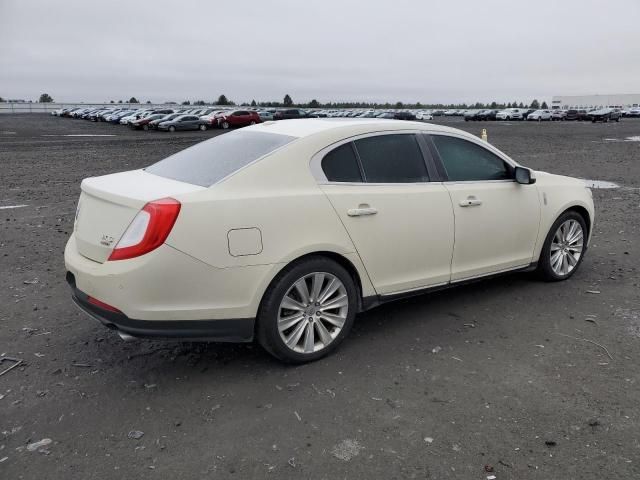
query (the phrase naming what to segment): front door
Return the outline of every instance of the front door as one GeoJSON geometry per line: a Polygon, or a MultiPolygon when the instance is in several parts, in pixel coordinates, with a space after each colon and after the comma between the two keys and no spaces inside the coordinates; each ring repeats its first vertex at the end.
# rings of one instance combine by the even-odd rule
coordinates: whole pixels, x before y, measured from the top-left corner
{"type": "Polygon", "coordinates": [[[521,185],[513,180],[513,168],[496,154],[479,144],[458,137],[443,135],[431,135],[448,178],[444,184],[451,196],[455,220],[455,244],[452,263],[452,281],[461,280],[526,266],[531,263],[539,229],[540,209],[537,187],[533,185],[521,185]]]}

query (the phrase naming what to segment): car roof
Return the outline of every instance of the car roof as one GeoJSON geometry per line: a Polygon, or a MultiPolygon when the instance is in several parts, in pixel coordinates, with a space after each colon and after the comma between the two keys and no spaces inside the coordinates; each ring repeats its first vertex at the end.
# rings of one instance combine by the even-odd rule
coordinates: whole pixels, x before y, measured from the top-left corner
{"type": "Polygon", "coordinates": [[[339,134],[339,130],[351,131],[355,128],[364,132],[368,130],[374,131],[393,130],[419,130],[440,131],[450,133],[459,133],[459,130],[438,125],[421,122],[390,120],[371,118],[312,118],[310,119],[295,119],[266,122],[245,128],[257,131],[275,133],[300,138],[328,131],[339,134]]]}

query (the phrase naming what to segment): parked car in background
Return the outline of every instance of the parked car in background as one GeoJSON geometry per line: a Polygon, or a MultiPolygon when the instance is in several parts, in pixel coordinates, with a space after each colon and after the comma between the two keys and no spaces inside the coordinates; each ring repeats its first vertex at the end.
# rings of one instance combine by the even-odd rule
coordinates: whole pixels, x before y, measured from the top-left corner
{"type": "Polygon", "coordinates": [[[151,121],[158,120],[164,118],[167,114],[152,114],[133,121],[129,123],[129,128],[136,130],[140,129],[145,130],[149,130],[150,127],[149,124],[151,121]]]}
{"type": "Polygon", "coordinates": [[[481,111],[478,115],[478,120],[488,121],[492,120],[490,121],[496,120],[496,116],[499,110],[495,109],[486,109],[481,111]]]}
{"type": "Polygon", "coordinates": [[[407,120],[409,121],[416,120],[416,116],[413,114],[414,113],[401,111],[402,112],[395,112],[393,116],[394,119],[399,120],[407,120]]]}
{"type": "Polygon", "coordinates": [[[466,110],[464,114],[464,120],[467,121],[474,121],[481,120],[480,115],[484,110],[477,109],[474,109],[470,110],[466,110]]]}
{"type": "Polygon", "coordinates": [[[608,108],[603,108],[593,111],[589,112],[589,119],[594,123],[600,121],[605,123],[610,121],[614,121],[619,122],[621,117],[620,110],[616,109],[608,108]]]}
{"type": "Polygon", "coordinates": [[[159,118],[154,119],[149,121],[148,124],[149,129],[158,130],[158,128],[159,124],[163,122],[172,120],[177,117],[182,115],[182,113],[173,113],[171,114],[163,115],[159,118]]]}
{"type": "Polygon", "coordinates": [[[429,112],[418,112],[416,115],[416,119],[424,121],[433,120],[433,115],[429,112]]]}
{"type": "Polygon", "coordinates": [[[527,120],[528,116],[538,110],[530,108],[529,109],[525,109],[523,112],[523,119],[526,120],[527,120]]]}
{"type": "Polygon", "coordinates": [[[551,117],[552,113],[550,110],[544,110],[540,109],[542,110],[535,110],[535,111],[528,114],[526,118],[527,121],[551,121],[551,117]]]}
{"type": "Polygon", "coordinates": [[[564,116],[563,120],[570,121],[578,121],[585,120],[587,117],[587,111],[583,109],[571,109],[564,111],[564,116]]]}
{"type": "Polygon", "coordinates": [[[266,111],[260,111],[259,110],[258,115],[263,122],[267,121],[274,120],[274,115],[272,112],[266,111]]]}
{"type": "Polygon", "coordinates": [[[208,129],[206,123],[202,122],[198,116],[194,115],[180,115],[170,120],[158,123],[158,130],[173,132],[180,130],[197,130],[199,129],[204,130],[208,129]]]}
{"type": "Polygon", "coordinates": [[[551,121],[564,121],[567,114],[567,110],[557,109],[553,109],[551,112],[551,121]]]}
{"type": "Polygon", "coordinates": [[[225,112],[217,117],[217,126],[224,129],[228,129],[234,127],[243,127],[260,123],[263,123],[257,112],[244,110],[235,110],[233,111],[225,112]]]}
{"type": "Polygon", "coordinates": [[[628,110],[627,116],[631,118],[636,118],[640,117],[640,107],[633,107],[628,110]]]}
{"type": "Polygon", "coordinates": [[[273,119],[276,120],[294,119],[303,118],[313,118],[313,115],[304,110],[298,109],[283,109],[285,110],[280,110],[275,113],[273,119]]]}
{"type": "Polygon", "coordinates": [[[524,120],[524,114],[525,110],[518,108],[509,108],[500,111],[497,113],[496,118],[498,120],[524,120]]]}

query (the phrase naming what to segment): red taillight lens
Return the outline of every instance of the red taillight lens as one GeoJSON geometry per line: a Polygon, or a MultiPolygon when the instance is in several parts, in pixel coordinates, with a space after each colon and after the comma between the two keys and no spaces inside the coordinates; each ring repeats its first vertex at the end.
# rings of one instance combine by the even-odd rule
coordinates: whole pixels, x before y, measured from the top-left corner
{"type": "Polygon", "coordinates": [[[110,255],[109,261],[129,259],[143,255],[157,248],[164,243],[175,223],[181,208],[180,202],[172,198],[166,198],[147,203],[135,217],[110,255]]]}
{"type": "Polygon", "coordinates": [[[91,304],[96,306],[104,310],[110,311],[116,313],[121,313],[121,311],[114,307],[95,298],[90,296],[89,295],[87,301],[91,304]]]}

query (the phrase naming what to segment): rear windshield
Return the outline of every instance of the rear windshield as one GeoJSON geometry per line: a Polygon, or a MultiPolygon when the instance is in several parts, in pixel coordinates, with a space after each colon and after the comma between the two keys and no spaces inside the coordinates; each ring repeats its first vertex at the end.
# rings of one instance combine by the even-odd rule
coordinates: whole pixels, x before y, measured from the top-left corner
{"type": "Polygon", "coordinates": [[[147,172],[170,179],[206,187],[210,186],[252,162],[295,140],[295,137],[271,133],[238,130],[234,132],[223,134],[195,145],[179,152],[146,168],[147,172]]]}

